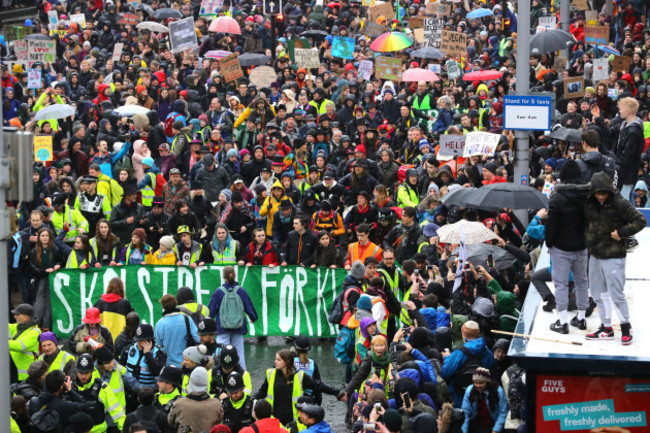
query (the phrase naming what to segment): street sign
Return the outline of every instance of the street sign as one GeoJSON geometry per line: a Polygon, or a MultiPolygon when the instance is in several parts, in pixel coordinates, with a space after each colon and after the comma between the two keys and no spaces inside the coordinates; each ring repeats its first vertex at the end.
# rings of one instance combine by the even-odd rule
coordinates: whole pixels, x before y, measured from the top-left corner
{"type": "Polygon", "coordinates": [[[551,124],[551,97],[508,95],[504,97],[504,128],[511,130],[550,130],[551,124]]]}

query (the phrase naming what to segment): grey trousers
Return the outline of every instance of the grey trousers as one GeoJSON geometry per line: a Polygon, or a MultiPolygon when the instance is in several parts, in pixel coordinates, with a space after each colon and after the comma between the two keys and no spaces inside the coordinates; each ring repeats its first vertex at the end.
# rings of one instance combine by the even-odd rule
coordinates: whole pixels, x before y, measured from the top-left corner
{"type": "Polygon", "coordinates": [[[589,286],[587,276],[588,254],[586,249],[578,251],[565,251],[555,247],[550,250],[550,254],[552,266],[551,274],[555,289],[555,295],[557,310],[560,311],[568,310],[569,304],[569,273],[572,273],[575,285],[576,301],[579,310],[587,310],[589,303],[589,286]]]}
{"type": "Polygon", "coordinates": [[[608,292],[612,303],[617,307],[620,317],[621,323],[629,323],[629,307],[624,292],[626,258],[608,259],[599,259],[591,256],[589,260],[589,276],[591,296],[597,304],[599,315],[603,324],[606,324],[606,307],[601,295],[608,292]]]}

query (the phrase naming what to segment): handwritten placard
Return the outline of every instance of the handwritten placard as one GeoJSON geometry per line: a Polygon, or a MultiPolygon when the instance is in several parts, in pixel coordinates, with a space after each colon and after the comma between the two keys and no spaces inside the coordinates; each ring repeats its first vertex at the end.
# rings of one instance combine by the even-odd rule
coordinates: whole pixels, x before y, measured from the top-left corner
{"type": "Polygon", "coordinates": [[[53,159],[53,143],[52,136],[46,135],[42,136],[34,136],[34,155],[35,161],[43,162],[52,161],[53,159]]]}
{"type": "Polygon", "coordinates": [[[489,155],[494,153],[498,144],[500,139],[500,135],[481,131],[475,131],[467,134],[463,153],[463,157],[467,157],[479,155],[489,155]]]}
{"type": "Polygon", "coordinates": [[[138,24],[140,21],[140,19],[138,15],[133,13],[120,13],[118,16],[118,24],[121,25],[130,25],[134,26],[138,24]]]}
{"type": "Polygon", "coordinates": [[[27,62],[28,58],[28,41],[24,40],[16,40],[14,43],[14,52],[17,61],[22,62],[27,62]]]}
{"type": "Polygon", "coordinates": [[[592,59],[592,82],[596,83],[607,79],[609,75],[609,63],[607,57],[601,57],[603,58],[592,59]]]}
{"type": "Polygon", "coordinates": [[[295,62],[298,67],[302,67],[310,69],[313,68],[319,68],[320,66],[319,52],[316,48],[310,49],[298,48],[294,48],[294,54],[295,62]]]}
{"type": "Polygon", "coordinates": [[[220,60],[220,68],[226,82],[230,82],[235,80],[244,76],[240,63],[236,54],[231,54],[231,55],[224,57],[220,60]]]}
{"type": "Polygon", "coordinates": [[[177,53],[195,48],[198,48],[198,42],[193,18],[189,17],[178,21],[171,22],[169,25],[171,48],[172,53],[177,53]]]}
{"type": "Polygon", "coordinates": [[[424,38],[423,45],[428,47],[439,48],[441,47],[441,35],[444,22],[441,18],[428,18],[424,20],[424,38]]]}
{"type": "Polygon", "coordinates": [[[375,5],[368,8],[368,16],[369,16],[368,20],[371,22],[376,23],[379,16],[383,16],[389,21],[395,18],[395,10],[390,2],[387,2],[380,5],[375,5]]]}
{"type": "Polygon", "coordinates": [[[614,58],[612,62],[611,63],[613,72],[621,72],[625,73],[629,72],[629,68],[631,60],[631,58],[630,57],[622,56],[614,56],[614,58]]]}
{"type": "Polygon", "coordinates": [[[46,40],[28,40],[28,63],[30,67],[36,62],[47,63],[53,63],[56,59],[56,44],[54,41],[46,40]]]}
{"type": "Polygon", "coordinates": [[[446,159],[450,159],[456,156],[462,156],[464,152],[466,137],[465,135],[461,135],[442,134],[440,137],[440,143],[438,153],[438,158],[446,159]]]}
{"type": "Polygon", "coordinates": [[[586,11],[585,12],[585,16],[586,24],[589,25],[596,25],[598,22],[598,11],[594,10],[588,10],[586,11]]]}
{"type": "Polygon", "coordinates": [[[608,44],[609,40],[610,29],[608,25],[599,26],[595,25],[588,25],[584,27],[585,42],[589,44],[597,44],[604,45],[608,44]]]}
{"type": "Polygon", "coordinates": [[[378,24],[375,22],[371,22],[373,23],[368,23],[363,27],[362,32],[364,35],[372,39],[376,38],[387,31],[386,27],[378,24]]]}
{"type": "Polygon", "coordinates": [[[454,60],[448,60],[445,64],[447,70],[448,76],[450,79],[454,79],[460,77],[461,73],[458,63],[454,60]]]}
{"type": "Polygon", "coordinates": [[[564,79],[564,87],[565,99],[569,99],[583,97],[585,92],[584,77],[580,76],[581,77],[571,77],[564,79]]]}
{"type": "Polygon", "coordinates": [[[358,72],[358,76],[361,78],[365,80],[369,80],[372,74],[373,62],[369,60],[361,60],[359,63],[358,72]]]}
{"type": "Polygon", "coordinates": [[[543,16],[538,19],[538,25],[544,27],[553,29],[556,28],[557,22],[557,18],[554,14],[550,16],[543,16]]]}
{"type": "Polygon", "coordinates": [[[463,33],[445,30],[442,30],[441,35],[441,40],[440,49],[446,54],[450,56],[464,56],[466,52],[467,46],[467,35],[463,33]]]}
{"type": "Polygon", "coordinates": [[[402,72],[402,61],[396,58],[381,56],[375,57],[376,66],[375,71],[378,78],[393,80],[401,80],[402,72]]]}
{"type": "Polygon", "coordinates": [[[112,57],[113,62],[117,62],[119,61],[123,51],[124,43],[115,43],[114,45],[114,49],[112,57]]]}
{"type": "Polygon", "coordinates": [[[42,86],[42,70],[39,68],[34,68],[32,69],[28,69],[28,80],[27,85],[28,89],[40,89],[42,86]]]}
{"type": "Polygon", "coordinates": [[[355,47],[355,39],[351,38],[339,36],[334,37],[331,52],[332,56],[335,57],[347,59],[352,59],[355,47]]]}
{"type": "Polygon", "coordinates": [[[267,66],[257,66],[252,71],[249,76],[250,82],[258,88],[265,87],[270,87],[271,83],[277,80],[277,76],[273,67],[267,66]]]}

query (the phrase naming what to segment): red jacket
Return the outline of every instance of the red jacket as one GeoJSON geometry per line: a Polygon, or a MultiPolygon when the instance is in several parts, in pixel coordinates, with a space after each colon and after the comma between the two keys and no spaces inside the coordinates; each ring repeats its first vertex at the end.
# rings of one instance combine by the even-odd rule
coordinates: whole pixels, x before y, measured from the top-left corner
{"type": "MultiPolygon", "coordinates": [[[[275,418],[265,418],[255,422],[255,424],[258,428],[258,433],[288,433],[288,431],[281,426],[279,420],[275,418]]],[[[253,428],[249,426],[242,429],[239,433],[254,433],[256,432],[253,428]]]]}
{"type": "Polygon", "coordinates": [[[279,265],[279,261],[275,251],[269,240],[266,240],[262,247],[259,249],[256,248],[255,242],[251,242],[248,246],[245,253],[246,261],[247,264],[250,263],[254,265],[279,265]]]}

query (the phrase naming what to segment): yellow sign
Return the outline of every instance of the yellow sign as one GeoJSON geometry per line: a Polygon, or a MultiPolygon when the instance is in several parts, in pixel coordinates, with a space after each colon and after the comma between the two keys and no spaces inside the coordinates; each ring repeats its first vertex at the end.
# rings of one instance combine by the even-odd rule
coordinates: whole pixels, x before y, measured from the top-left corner
{"type": "Polygon", "coordinates": [[[34,151],[35,161],[45,162],[53,160],[53,144],[51,136],[34,136],[34,151]]]}

